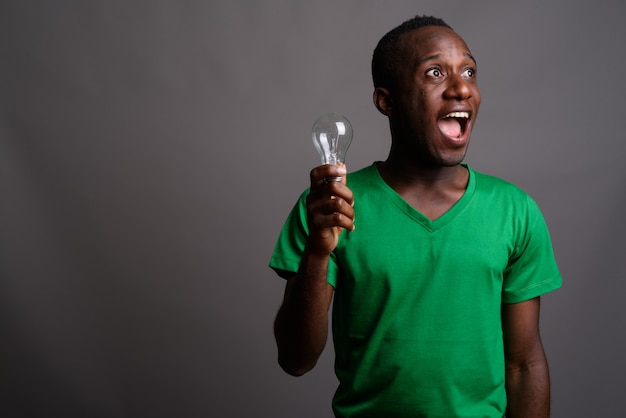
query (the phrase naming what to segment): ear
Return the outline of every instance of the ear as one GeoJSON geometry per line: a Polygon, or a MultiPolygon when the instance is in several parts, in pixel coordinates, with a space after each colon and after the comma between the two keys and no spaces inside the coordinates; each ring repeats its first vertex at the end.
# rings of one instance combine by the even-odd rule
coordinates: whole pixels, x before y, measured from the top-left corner
{"type": "Polygon", "coordinates": [[[388,89],[381,87],[376,87],[373,94],[373,100],[374,104],[379,111],[385,116],[390,117],[392,112],[392,107],[393,103],[390,92],[388,89]]]}

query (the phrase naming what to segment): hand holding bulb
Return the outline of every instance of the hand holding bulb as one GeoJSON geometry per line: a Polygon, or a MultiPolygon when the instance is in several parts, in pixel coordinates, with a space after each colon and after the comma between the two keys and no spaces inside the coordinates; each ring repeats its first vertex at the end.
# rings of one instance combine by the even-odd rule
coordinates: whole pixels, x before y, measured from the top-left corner
{"type": "Polygon", "coordinates": [[[349,121],[343,116],[333,113],[329,113],[319,117],[313,125],[312,138],[314,145],[320,156],[322,165],[313,169],[311,173],[312,191],[307,202],[311,232],[311,237],[315,236],[318,238],[310,243],[310,248],[320,248],[321,253],[333,251],[337,244],[339,235],[343,229],[354,231],[354,211],[353,207],[354,197],[352,191],[345,185],[344,176],[346,172],[345,163],[346,152],[352,140],[352,127],[349,121]]]}

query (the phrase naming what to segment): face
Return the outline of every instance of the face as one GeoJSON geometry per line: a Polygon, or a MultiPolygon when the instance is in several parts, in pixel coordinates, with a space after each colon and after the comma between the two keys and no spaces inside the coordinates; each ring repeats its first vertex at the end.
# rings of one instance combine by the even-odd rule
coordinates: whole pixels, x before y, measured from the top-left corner
{"type": "Polygon", "coordinates": [[[480,94],[476,79],[476,63],[464,41],[453,31],[444,27],[428,26],[403,35],[401,42],[402,60],[405,64],[399,72],[397,87],[392,91],[387,91],[387,103],[381,103],[385,109],[377,105],[390,119],[394,147],[422,164],[438,166],[454,166],[462,161],[467,151],[471,131],[479,110],[480,94]]]}

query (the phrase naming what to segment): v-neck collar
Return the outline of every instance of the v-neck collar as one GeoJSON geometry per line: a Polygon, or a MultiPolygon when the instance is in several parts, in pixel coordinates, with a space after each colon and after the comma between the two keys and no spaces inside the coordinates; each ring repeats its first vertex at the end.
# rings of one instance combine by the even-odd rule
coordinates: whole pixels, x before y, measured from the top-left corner
{"type": "Polygon", "coordinates": [[[442,228],[453,220],[466,208],[474,193],[476,185],[476,178],[475,174],[468,164],[460,164],[467,169],[469,178],[466,189],[460,199],[447,211],[442,215],[436,219],[432,220],[409,204],[405,199],[386,183],[380,174],[377,163],[373,163],[374,174],[377,182],[387,195],[391,202],[404,212],[408,216],[428,230],[433,232],[442,228]]]}

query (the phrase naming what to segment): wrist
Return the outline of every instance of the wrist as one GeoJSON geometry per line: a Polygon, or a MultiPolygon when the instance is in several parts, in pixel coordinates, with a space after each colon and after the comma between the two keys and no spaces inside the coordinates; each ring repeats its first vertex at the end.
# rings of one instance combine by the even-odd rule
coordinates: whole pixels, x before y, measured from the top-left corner
{"type": "Polygon", "coordinates": [[[302,259],[304,262],[316,264],[322,263],[327,264],[330,258],[332,251],[333,250],[329,250],[323,246],[316,246],[310,243],[305,246],[302,259]]]}

